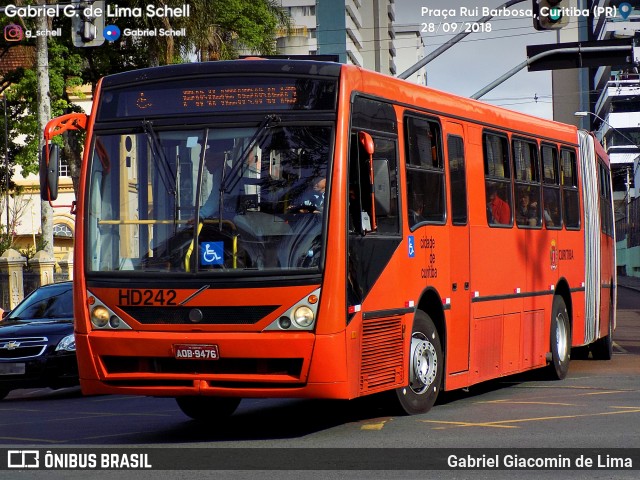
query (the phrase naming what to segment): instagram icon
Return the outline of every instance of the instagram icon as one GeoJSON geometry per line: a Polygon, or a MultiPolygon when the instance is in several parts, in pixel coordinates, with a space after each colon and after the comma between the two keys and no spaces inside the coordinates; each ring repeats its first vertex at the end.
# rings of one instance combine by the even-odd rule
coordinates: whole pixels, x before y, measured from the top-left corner
{"type": "Polygon", "coordinates": [[[10,24],[4,27],[4,37],[7,42],[16,42],[21,41],[24,37],[24,33],[20,25],[10,24]]]}

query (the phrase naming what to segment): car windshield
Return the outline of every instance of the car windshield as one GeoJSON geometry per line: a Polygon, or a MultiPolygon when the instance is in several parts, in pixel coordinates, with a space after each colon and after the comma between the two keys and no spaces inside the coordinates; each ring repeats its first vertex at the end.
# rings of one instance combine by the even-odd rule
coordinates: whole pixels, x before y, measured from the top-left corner
{"type": "Polygon", "coordinates": [[[73,319],[73,307],[72,288],[70,284],[61,284],[42,287],[36,290],[24,300],[9,314],[5,320],[39,320],[62,319],[73,319]]]}
{"type": "Polygon", "coordinates": [[[316,271],[321,268],[324,222],[325,187],[332,140],[330,125],[284,125],[275,117],[266,117],[258,127],[214,128],[172,130],[144,121],[137,133],[103,134],[96,137],[89,181],[87,265],[90,272],[181,272],[193,275],[225,275],[230,273],[316,271]]]}

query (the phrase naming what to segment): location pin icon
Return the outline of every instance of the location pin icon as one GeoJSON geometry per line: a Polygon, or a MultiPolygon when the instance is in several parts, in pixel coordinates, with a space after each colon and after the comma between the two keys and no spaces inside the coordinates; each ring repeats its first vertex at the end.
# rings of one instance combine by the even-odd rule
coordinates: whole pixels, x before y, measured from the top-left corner
{"type": "Polygon", "coordinates": [[[619,6],[620,16],[625,20],[628,18],[631,13],[633,9],[632,5],[628,3],[621,3],[619,6]]]}

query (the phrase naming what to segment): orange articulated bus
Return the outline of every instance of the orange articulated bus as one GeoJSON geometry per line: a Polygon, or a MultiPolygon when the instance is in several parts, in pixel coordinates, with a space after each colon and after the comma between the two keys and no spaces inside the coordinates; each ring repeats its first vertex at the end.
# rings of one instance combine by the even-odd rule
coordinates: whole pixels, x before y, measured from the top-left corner
{"type": "MultiPolygon", "coordinates": [[[[592,135],[570,126],[498,108],[347,65],[311,61],[252,59],[150,68],[104,77],[97,87],[91,115],[74,114],[51,120],[45,132],[46,141],[69,129],[87,130],[77,206],[74,288],[77,351],[83,393],[173,396],[186,415],[205,420],[233,413],[242,397],[303,397],[349,399],[382,392],[407,414],[427,412],[441,390],[460,389],[489,379],[543,367],[557,380],[566,376],[572,348],[587,346],[596,358],[610,358],[615,320],[616,281],[611,181],[607,156],[592,135]]],[[[42,184],[44,197],[55,200],[58,151],[53,145],[45,149],[42,184]]]]}

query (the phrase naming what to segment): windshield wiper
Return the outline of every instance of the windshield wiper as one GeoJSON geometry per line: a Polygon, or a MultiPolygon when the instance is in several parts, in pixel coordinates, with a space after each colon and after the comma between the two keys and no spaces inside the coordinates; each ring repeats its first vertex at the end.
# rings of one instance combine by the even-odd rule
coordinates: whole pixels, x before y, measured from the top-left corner
{"type": "Polygon", "coordinates": [[[150,145],[152,156],[160,160],[158,170],[160,179],[171,196],[175,196],[177,192],[175,186],[176,179],[172,171],[168,160],[162,148],[161,143],[156,131],[154,130],[152,122],[147,120],[143,120],[142,125],[150,145]]]}
{"type": "MultiPolygon", "coordinates": [[[[280,117],[273,115],[267,115],[265,118],[257,128],[254,134],[240,154],[233,158],[232,163],[232,167],[227,176],[231,179],[241,169],[244,164],[243,160],[246,156],[262,138],[267,128],[271,128],[272,127],[280,122],[280,117]]],[[[239,176],[234,184],[227,187],[226,181],[227,177],[223,169],[223,177],[221,183],[221,190],[225,193],[230,193],[233,189],[239,180],[239,176]]]]}
{"type": "Polygon", "coordinates": [[[223,168],[220,189],[219,216],[219,225],[222,225],[223,199],[225,193],[231,193],[241,179],[239,172],[243,167],[247,155],[263,138],[267,129],[279,124],[281,120],[279,116],[275,115],[267,115],[257,128],[254,134],[240,154],[234,157],[232,161],[232,166],[228,173],[226,171],[226,160],[223,168]],[[232,185],[227,185],[227,179],[234,179],[235,176],[235,180],[232,185]]]}

